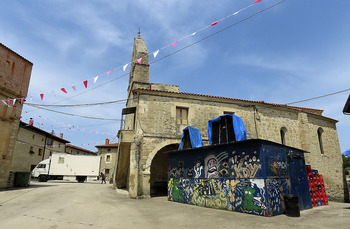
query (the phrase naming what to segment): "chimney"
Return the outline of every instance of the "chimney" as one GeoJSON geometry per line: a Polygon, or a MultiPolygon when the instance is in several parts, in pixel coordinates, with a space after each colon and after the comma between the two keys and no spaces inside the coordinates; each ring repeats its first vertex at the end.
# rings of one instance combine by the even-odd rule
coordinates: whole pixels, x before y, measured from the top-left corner
{"type": "Polygon", "coordinates": [[[32,120],[34,119],[30,118],[29,123],[30,126],[33,126],[34,121],[32,120]]]}
{"type": "Polygon", "coordinates": [[[63,138],[63,133],[60,133],[59,136],[61,138],[63,138]]]}
{"type": "Polygon", "coordinates": [[[105,145],[109,145],[109,140],[108,137],[105,141],[105,145]]]}

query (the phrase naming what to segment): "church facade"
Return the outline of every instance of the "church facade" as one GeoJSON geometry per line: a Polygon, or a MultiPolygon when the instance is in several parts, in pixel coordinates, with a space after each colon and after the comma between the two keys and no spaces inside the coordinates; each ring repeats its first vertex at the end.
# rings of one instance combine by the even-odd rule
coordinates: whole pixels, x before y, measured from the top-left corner
{"type": "Polygon", "coordinates": [[[242,118],[246,128],[248,139],[264,139],[307,151],[305,155],[305,161],[324,176],[328,196],[332,199],[343,200],[344,194],[342,159],[336,126],[337,120],[322,116],[322,110],[269,103],[262,101],[253,101],[222,97],[181,92],[178,85],[150,83],[149,76],[148,51],[144,41],[141,37],[135,37],[134,43],[128,90],[128,100],[122,112],[123,122],[119,134],[119,143],[117,163],[114,178],[114,185],[119,189],[126,189],[132,198],[138,198],[166,194],[166,190],[168,166],[168,156],[164,152],[178,149],[182,134],[182,130],[189,125],[199,129],[205,146],[209,144],[207,129],[207,121],[224,114],[234,114],[242,118]],[[141,64],[136,61],[143,56],[141,64]]]}

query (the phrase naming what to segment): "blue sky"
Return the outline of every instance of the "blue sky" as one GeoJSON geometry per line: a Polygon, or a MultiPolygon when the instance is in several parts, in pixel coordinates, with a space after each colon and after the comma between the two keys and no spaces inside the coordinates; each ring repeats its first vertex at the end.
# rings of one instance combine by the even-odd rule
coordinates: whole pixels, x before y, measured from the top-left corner
{"type": "MultiPolygon", "coordinates": [[[[124,72],[120,69],[115,70],[108,77],[105,73],[130,62],[131,58],[133,40],[140,28],[150,53],[157,50],[239,10],[252,4],[255,0],[223,0],[219,1],[169,0],[147,1],[143,0],[125,1],[96,0],[92,1],[77,0],[73,1],[63,0],[50,1],[38,0],[26,1],[10,0],[0,2],[0,42],[34,63],[27,101],[33,95],[32,103],[49,104],[82,104],[126,99],[127,93],[128,75],[122,77],[129,69],[124,72]],[[121,76],[121,78],[93,90],[88,90],[121,76]],[[89,80],[87,90],[81,83],[85,80],[89,80]],[[93,77],[101,75],[94,85],[93,77]],[[67,95],[60,91],[62,87],[67,89],[67,95]],[[44,100],[40,101],[40,93],[44,93],[44,100]],[[71,85],[76,85],[76,93],[72,90],[71,85]]],[[[182,92],[187,92],[285,104],[350,88],[350,67],[348,63],[350,50],[350,15],[347,11],[350,7],[350,1],[296,0],[287,0],[277,6],[176,54],[150,65],[150,81],[153,82],[179,85],[182,92]]],[[[94,144],[102,144],[107,137],[117,142],[112,135],[95,134],[97,130],[105,133],[116,134],[120,125],[119,121],[88,119],[60,114],[25,106],[22,120],[27,122],[28,118],[33,117],[37,126],[43,124],[41,128],[49,132],[53,129],[57,135],[64,132],[64,137],[74,145],[96,151],[94,144]]],[[[350,147],[349,133],[350,125],[350,116],[343,115],[342,110],[350,91],[335,95],[293,105],[320,109],[324,109],[324,115],[339,121],[337,126],[342,152],[350,147]]],[[[156,59],[150,56],[150,61],[156,60],[181,48],[205,37],[279,2],[278,0],[263,0],[253,6],[196,34],[160,51],[156,59]]],[[[124,103],[80,108],[51,108],[63,112],[109,119],[120,119],[124,103]]]]}

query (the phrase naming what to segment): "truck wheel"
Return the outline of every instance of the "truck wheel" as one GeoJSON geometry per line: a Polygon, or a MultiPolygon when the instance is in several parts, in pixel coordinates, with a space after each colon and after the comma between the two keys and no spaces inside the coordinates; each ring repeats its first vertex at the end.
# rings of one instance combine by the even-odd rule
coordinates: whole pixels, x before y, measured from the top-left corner
{"type": "Polygon", "coordinates": [[[47,182],[47,178],[46,175],[39,175],[38,180],[40,182],[47,182]]]}
{"type": "Polygon", "coordinates": [[[77,176],[76,179],[79,183],[83,183],[86,179],[88,177],[84,176],[77,176]]]}

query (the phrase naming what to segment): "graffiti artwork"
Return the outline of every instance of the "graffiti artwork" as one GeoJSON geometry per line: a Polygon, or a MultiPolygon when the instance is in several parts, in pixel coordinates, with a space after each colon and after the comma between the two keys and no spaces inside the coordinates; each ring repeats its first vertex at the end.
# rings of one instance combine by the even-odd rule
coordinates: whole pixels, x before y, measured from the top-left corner
{"type": "Polygon", "coordinates": [[[230,210],[264,216],[270,216],[282,214],[285,208],[284,197],[286,194],[290,194],[292,189],[291,184],[290,164],[287,159],[285,146],[280,145],[276,146],[275,143],[260,141],[253,145],[251,140],[244,148],[240,142],[240,148],[233,145],[220,145],[216,148],[211,147],[203,148],[203,151],[196,149],[191,157],[188,151],[178,156],[169,154],[169,161],[168,200],[201,206],[230,210]],[[269,144],[274,146],[269,148],[269,144]],[[265,146],[260,142],[264,142],[265,146]]]}
{"type": "Polygon", "coordinates": [[[261,167],[260,159],[256,157],[256,151],[255,151],[253,156],[249,155],[250,154],[246,155],[244,151],[240,154],[236,155],[234,151],[233,154],[234,156],[230,158],[231,168],[233,171],[231,172],[232,176],[233,176],[237,178],[255,178],[256,175],[258,171],[261,167]]]}
{"type": "Polygon", "coordinates": [[[224,177],[229,175],[228,168],[229,168],[228,161],[228,154],[225,150],[225,152],[220,153],[217,155],[210,155],[205,158],[205,177],[208,178],[215,178],[224,177]]]}

